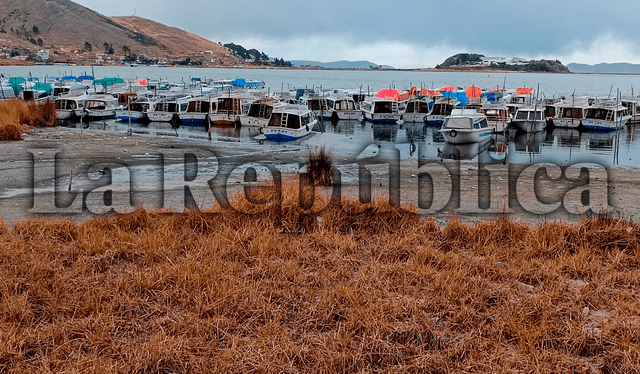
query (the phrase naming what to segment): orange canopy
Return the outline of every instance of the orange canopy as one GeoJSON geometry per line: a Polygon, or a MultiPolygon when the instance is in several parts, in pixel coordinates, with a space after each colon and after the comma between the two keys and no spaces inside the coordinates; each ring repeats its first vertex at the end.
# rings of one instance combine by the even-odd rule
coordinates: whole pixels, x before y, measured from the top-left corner
{"type": "Polygon", "coordinates": [[[465,92],[469,98],[480,98],[482,95],[482,90],[478,87],[472,86],[470,86],[465,89],[465,92]]]}
{"type": "Polygon", "coordinates": [[[516,89],[516,94],[520,94],[525,95],[531,94],[531,93],[533,89],[531,88],[521,87],[516,89]]]}
{"type": "Polygon", "coordinates": [[[145,79],[138,79],[137,82],[141,85],[145,86],[148,85],[148,81],[145,79]]]}
{"type": "Polygon", "coordinates": [[[400,101],[406,100],[409,99],[409,92],[407,91],[400,91],[396,89],[383,89],[379,91],[374,95],[377,97],[389,100],[400,101]]]}

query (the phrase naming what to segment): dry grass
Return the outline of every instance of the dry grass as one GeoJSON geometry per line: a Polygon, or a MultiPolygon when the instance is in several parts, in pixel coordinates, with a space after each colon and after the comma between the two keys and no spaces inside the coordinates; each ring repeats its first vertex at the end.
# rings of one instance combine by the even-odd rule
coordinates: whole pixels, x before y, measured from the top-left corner
{"type": "Polygon", "coordinates": [[[310,176],[314,184],[320,186],[332,186],[332,173],[331,169],[333,165],[333,160],[330,154],[327,153],[323,147],[322,149],[317,152],[310,151],[308,157],[306,165],[307,167],[307,172],[310,176]]]}
{"type": "MultiPolygon", "coordinates": [[[[283,185],[282,210],[267,209],[257,215],[226,213],[215,215],[192,212],[176,215],[140,210],[124,215],[79,222],[26,219],[10,229],[0,225],[0,372],[191,373],[198,372],[315,373],[358,372],[594,372],[613,373],[632,372],[640,367],[640,304],[637,291],[640,284],[640,230],[636,224],[609,217],[589,218],[576,225],[548,222],[533,226],[505,218],[468,226],[454,219],[443,227],[392,208],[378,199],[367,206],[348,199],[326,210],[321,221],[298,207],[297,186],[283,185]]],[[[245,213],[262,210],[237,197],[233,207],[245,213]]],[[[252,196],[251,201],[263,200],[275,190],[265,190],[252,196]]],[[[327,199],[315,199],[312,211],[326,205],[327,199]]]]}
{"type": "Polygon", "coordinates": [[[47,127],[56,126],[56,121],[55,104],[51,102],[39,105],[25,102],[18,99],[12,99],[14,100],[0,101],[0,141],[15,140],[22,140],[22,133],[33,127],[47,127]]]}

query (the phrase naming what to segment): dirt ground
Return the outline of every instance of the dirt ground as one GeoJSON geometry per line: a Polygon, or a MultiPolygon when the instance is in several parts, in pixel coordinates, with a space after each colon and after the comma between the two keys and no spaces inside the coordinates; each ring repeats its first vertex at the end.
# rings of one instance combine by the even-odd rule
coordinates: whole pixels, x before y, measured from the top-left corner
{"type": "MultiPolygon", "coordinates": [[[[79,220],[112,212],[127,212],[140,205],[153,209],[168,208],[178,212],[188,208],[203,208],[223,203],[228,195],[250,185],[253,167],[258,184],[273,184],[273,175],[296,180],[309,153],[308,146],[296,145],[224,141],[209,142],[185,138],[132,135],[103,131],[91,131],[59,127],[35,130],[25,135],[23,141],[4,142],[0,148],[0,217],[11,226],[17,220],[40,216],[71,218],[79,220]]],[[[471,222],[495,217],[506,212],[514,218],[535,222],[546,220],[578,221],[585,214],[605,212],[636,221],[640,216],[640,170],[624,168],[571,167],[565,170],[557,166],[504,164],[500,160],[481,165],[477,162],[421,159],[419,155],[401,159],[392,149],[374,148],[370,155],[335,156],[335,167],[340,172],[339,195],[366,200],[371,196],[383,196],[393,203],[414,204],[422,216],[435,218],[442,224],[455,214],[464,221],[471,222]]],[[[331,194],[331,188],[324,188],[317,192],[331,194]]]]}

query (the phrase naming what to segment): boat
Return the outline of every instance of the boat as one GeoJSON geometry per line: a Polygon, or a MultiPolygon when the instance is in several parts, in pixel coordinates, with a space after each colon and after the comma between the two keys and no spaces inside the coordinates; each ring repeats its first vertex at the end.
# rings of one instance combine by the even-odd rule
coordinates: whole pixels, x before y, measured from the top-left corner
{"type": "Polygon", "coordinates": [[[430,114],[433,103],[430,97],[417,97],[417,96],[408,100],[406,104],[405,110],[402,116],[402,120],[405,122],[414,123],[427,123],[427,115],[430,114]]]}
{"type": "Polygon", "coordinates": [[[622,105],[628,109],[631,117],[628,121],[633,123],[640,122],[640,98],[631,96],[632,97],[622,97],[620,101],[622,105]]]}
{"type": "Polygon", "coordinates": [[[510,114],[508,108],[504,102],[492,102],[488,101],[483,103],[479,111],[484,114],[490,127],[492,127],[494,132],[504,132],[508,127],[510,123],[512,118],[510,114]]]}
{"type": "Polygon", "coordinates": [[[123,108],[116,110],[116,118],[121,121],[129,121],[139,122],[143,121],[147,119],[147,111],[153,106],[153,102],[149,98],[145,97],[142,97],[130,102],[123,108]]]}
{"type": "Polygon", "coordinates": [[[210,125],[215,126],[233,126],[240,121],[240,116],[247,113],[248,108],[250,101],[247,97],[243,96],[229,94],[229,95],[218,97],[215,107],[215,112],[211,112],[209,116],[210,125]]]}
{"type": "Polygon", "coordinates": [[[213,99],[209,96],[201,96],[190,99],[188,102],[187,111],[178,113],[178,116],[181,122],[186,125],[203,125],[207,120],[207,116],[208,116],[215,111],[217,100],[213,99]]]}
{"type": "Polygon", "coordinates": [[[67,97],[59,97],[54,99],[54,102],[56,110],[56,119],[62,120],[69,119],[84,115],[83,111],[85,102],[87,98],[86,94],[81,96],[67,97]]]}
{"type": "Polygon", "coordinates": [[[590,106],[587,97],[580,97],[576,98],[572,96],[571,98],[560,102],[557,106],[557,115],[550,120],[553,126],[561,128],[577,128],[582,125],[582,120],[586,117],[587,110],[590,106]]]}
{"type": "Polygon", "coordinates": [[[546,120],[544,114],[545,108],[542,106],[533,105],[535,106],[525,106],[517,108],[511,123],[517,128],[525,132],[530,132],[534,133],[543,131],[546,125],[546,120]]]}
{"type": "Polygon", "coordinates": [[[175,96],[173,97],[170,96],[161,98],[153,104],[147,112],[148,119],[153,122],[170,122],[175,120],[180,113],[186,112],[188,107],[190,96],[175,96]]]}
{"type": "Polygon", "coordinates": [[[435,102],[430,113],[426,116],[424,120],[426,124],[434,126],[441,126],[449,115],[451,115],[452,111],[461,103],[459,101],[453,98],[449,98],[439,97],[435,102]]]}
{"type": "Polygon", "coordinates": [[[317,117],[321,118],[325,116],[329,111],[326,99],[320,96],[312,91],[306,91],[302,96],[298,98],[299,104],[307,106],[317,117]]]}
{"type": "Polygon", "coordinates": [[[362,112],[358,108],[354,99],[350,97],[340,95],[340,96],[332,94],[326,98],[327,107],[327,111],[323,113],[323,119],[328,119],[333,121],[344,120],[356,120],[362,118],[362,112]]]}
{"type": "Polygon", "coordinates": [[[85,100],[83,109],[87,117],[94,119],[103,119],[115,117],[116,111],[120,108],[117,104],[117,100],[111,95],[103,95],[100,94],[96,95],[89,95],[85,100]]]}
{"type": "Polygon", "coordinates": [[[506,104],[509,109],[509,113],[514,117],[518,109],[522,107],[533,106],[535,105],[534,98],[534,92],[533,88],[524,87],[520,87],[504,96],[504,100],[506,104]]]}
{"type": "Polygon", "coordinates": [[[274,108],[269,120],[268,124],[260,128],[260,132],[268,139],[279,140],[293,140],[309,135],[317,122],[317,118],[311,110],[306,105],[297,105],[288,104],[274,108]]]}
{"type": "Polygon", "coordinates": [[[602,100],[593,102],[592,106],[587,109],[585,117],[582,121],[582,124],[585,129],[601,131],[610,131],[618,129],[624,126],[630,119],[629,110],[616,100],[602,100]]]}
{"type": "Polygon", "coordinates": [[[447,142],[454,144],[462,144],[482,142],[490,138],[493,133],[492,129],[488,124],[487,120],[484,114],[472,109],[454,109],[451,114],[445,119],[444,123],[439,131],[444,137],[447,142]]]}
{"type": "Polygon", "coordinates": [[[242,126],[259,127],[263,127],[268,123],[274,108],[285,105],[286,104],[274,99],[263,98],[255,101],[249,104],[249,108],[246,114],[242,114],[238,117],[242,126]]]}

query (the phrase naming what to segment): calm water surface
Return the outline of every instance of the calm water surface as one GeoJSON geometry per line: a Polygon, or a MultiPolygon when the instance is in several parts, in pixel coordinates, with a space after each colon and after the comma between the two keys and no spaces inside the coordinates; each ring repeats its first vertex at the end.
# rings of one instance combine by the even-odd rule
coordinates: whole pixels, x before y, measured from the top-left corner
{"type": "MultiPolygon", "coordinates": [[[[539,162],[574,163],[594,161],[604,165],[616,165],[634,167],[640,166],[640,126],[628,125],[618,131],[603,133],[563,129],[555,129],[536,134],[518,134],[511,132],[506,137],[496,136],[488,144],[454,147],[444,142],[437,129],[423,124],[379,125],[354,121],[342,121],[334,124],[326,121],[313,133],[295,143],[312,147],[323,146],[337,154],[354,155],[373,143],[383,146],[398,147],[403,157],[423,157],[432,159],[457,157],[471,159],[479,152],[508,153],[509,162],[539,162]]],[[[96,77],[109,77],[161,79],[172,81],[189,81],[191,77],[222,79],[242,78],[264,80],[271,91],[312,86],[317,89],[352,88],[373,92],[386,87],[408,88],[412,86],[435,88],[447,85],[463,87],[473,85],[485,88],[539,86],[541,96],[549,98],[576,93],[576,95],[615,96],[618,90],[624,95],[637,94],[640,89],[640,76],[630,75],[504,73],[472,73],[393,71],[339,71],[317,70],[238,69],[165,68],[158,67],[94,67],[93,71],[96,77]]],[[[1,67],[0,72],[6,76],[32,76],[36,77],[91,74],[92,67],[68,66],[31,66],[27,67],[1,67]]],[[[195,144],[208,142],[204,128],[184,127],[174,128],[168,123],[151,123],[147,125],[134,124],[134,133],[155,136],[178,136],[193,139],[195,144]]],[[[265,142],[255,139],[258,134],[257,128],[214,128],[214,141],[265,142]]],[[[127,132],[129,125],[111,120],[89,123],[91,129],[127,132]]]]}

